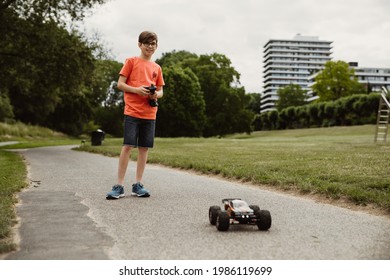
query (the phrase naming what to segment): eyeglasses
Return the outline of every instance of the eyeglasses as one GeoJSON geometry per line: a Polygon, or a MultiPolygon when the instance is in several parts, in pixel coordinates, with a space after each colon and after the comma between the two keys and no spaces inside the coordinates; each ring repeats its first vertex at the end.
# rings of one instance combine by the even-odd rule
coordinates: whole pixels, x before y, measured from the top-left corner
{"type": "Polygon", "coordinates": [[[156,42],[152,42],[148,43],[144,42],[145,43],[141,43],[146,47],[150,47],[155,48],[157,47],[157,43],[156,42]]]}

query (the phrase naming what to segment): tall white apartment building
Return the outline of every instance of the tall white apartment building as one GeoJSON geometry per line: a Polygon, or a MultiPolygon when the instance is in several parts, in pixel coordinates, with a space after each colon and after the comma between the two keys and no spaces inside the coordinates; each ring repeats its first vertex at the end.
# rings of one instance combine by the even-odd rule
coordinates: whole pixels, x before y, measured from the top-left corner
{"type": "Polygon", "coordinates": [[[264,45],[263,76],[263,89],[260,108],[260,112],[264,112],[274,110],[275,106],[275,101],[278,99],[277,92],[279,88],[292,84],[300,85],[302,89],[309,90],[308,86],[309,82],[308,78],[314,73],[319,71],[324,68],[324,64],[331,59],[332,41],[319,40],[318,36],[302,36],[298,34],[291,40],[285,40],[271,39],[264,45]]]}
{"type": "Polygon", "coordinates": [[[359,83],[363,84],[367,90],[367,92],[377,92],[381,91],[382,87],[387,87],[385,88],[390,89],[390,68],[383,68],[363,67],[359,67],[357,62],[349,62],[350,67],[354,68],[355,75],[357,78],[359,83]]]}

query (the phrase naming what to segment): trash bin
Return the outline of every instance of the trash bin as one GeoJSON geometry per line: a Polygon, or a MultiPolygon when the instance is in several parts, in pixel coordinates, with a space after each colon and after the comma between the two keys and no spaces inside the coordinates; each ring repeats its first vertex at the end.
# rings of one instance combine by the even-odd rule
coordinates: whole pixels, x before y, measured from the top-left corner
{"type": "Polygon", "coordinates": [[[104,140],[105,132],[99,129],[97,130],[92,132],[91,135],[91,143],[93,146],[97,146],[101,145],[103,140],[104,140]]]}

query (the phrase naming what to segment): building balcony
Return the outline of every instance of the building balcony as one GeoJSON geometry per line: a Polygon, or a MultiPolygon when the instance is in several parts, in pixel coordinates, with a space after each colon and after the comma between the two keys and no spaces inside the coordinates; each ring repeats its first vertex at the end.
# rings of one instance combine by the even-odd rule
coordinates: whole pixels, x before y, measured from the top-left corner
{"type": "Polygon", "coordinates": [[[290,60],[294,61],[299,60],[311,60],[315,59],[320,60],[326,59],[330,57],[329,55],[324,55],[309,53],[302,53],[298,54],[288,53],[283,54],[279,53],[271,53],[266,56],[265,55],[263,61],[264,63],[270,60],[290,60]]]}
{"type": "Polygon", "coordinates": [[[291,73],[302,71],[302,70],[312,72],[317,72],[322,69],[324,68],[324,63],[318,64],[314,64],[314,63],[310,65],[301,65],[293,64],[295,65],[278,64],[280,65],[271,64],[264,67],[263,72],[265,74],[267,74],[272,68],[272,71],[283,71],[283,72],[287,71],[291,73]]]}

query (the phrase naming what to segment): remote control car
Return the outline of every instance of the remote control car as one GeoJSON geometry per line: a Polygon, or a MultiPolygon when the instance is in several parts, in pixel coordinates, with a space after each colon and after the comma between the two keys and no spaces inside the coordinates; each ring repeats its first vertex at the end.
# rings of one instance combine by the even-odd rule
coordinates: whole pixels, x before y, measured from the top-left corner
{"type": "Polygon", "coordinates": [[[230,225],[240,224],[251,225],[257,225],[258,229],[264,231],[268,230],[271,226],[271,213],[267,210],[260,210],[259,206],[255,205],[249,205],[244,201],[239,198],[229,198],[221,200],[225,208],[222,211],[220,206],[211,206],[209,209],[209,220],[211,225],[215,225],[219,231],[227,231],[230,225]]]}

